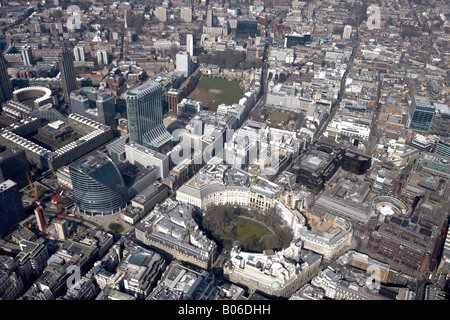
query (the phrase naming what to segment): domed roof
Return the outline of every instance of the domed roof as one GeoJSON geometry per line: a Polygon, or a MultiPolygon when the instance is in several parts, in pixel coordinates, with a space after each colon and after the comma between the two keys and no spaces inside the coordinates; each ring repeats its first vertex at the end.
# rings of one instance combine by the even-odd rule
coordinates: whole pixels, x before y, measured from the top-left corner
{"type": "Polygon", "coordinates": [[[277,281],[274,281],[272,284],[272,289],[277,289],[281,288],[281,284],[277,281]]]}

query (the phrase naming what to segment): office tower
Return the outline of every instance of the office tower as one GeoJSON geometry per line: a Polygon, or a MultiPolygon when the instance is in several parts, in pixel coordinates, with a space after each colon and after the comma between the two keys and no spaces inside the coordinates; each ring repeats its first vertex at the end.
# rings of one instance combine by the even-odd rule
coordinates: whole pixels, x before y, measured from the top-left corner
{"type": "Polygon", "coordinates": [[[30,276],[39,276],[47,265],[47,261],[49,257],[49,253],[46,246],[42,243],[38,243],[26,240],[20,240],[19,244],[21,252],[18,255],[20,258],[23,273],[22,275],[24,279],[28,280],[30,276]]]}
{"type": "Polygon", "coordinates": [[[25,217],[25,213],[21,198],[19,191],[18,185],[14,181],[10,180],[6,180],[0,184],[0,222],[0,236],[3,236],[7,234],[17,227],[20,221],[22,221],[25,217]]]}
{"type": "Polygon", "coordinates": [[[158,20],[162,22],[166,22],[167,20],[167,12],[166,8],[162,7],[157,7],[154,12],[155,16],[158,20]]]}
{"type": "Polygon", "coordinates": [[[24,149],[17,147],[13,148],[0,153],[0,182],[2,182],[10,179],[17,183],[19,189],[20,189],[28,185],[28,181],[26,175],[27,172],[30,176],[30,172],[29,165],[26,154],[24,149]]]}
{"type": "Polygon", "coordinates": [[[125,151],[127,160],[132,164],[139,165],[143,167],[153,166],[157,167],[158,171],[158,178],[166,178],[169,173],[169,160],[168,156],[135,143],[131,142],[131,143],[125,145],[125,151]]]}
{"type": "Polygon", "coordinates": [[[191,61],[189,52],[178,52],[176,55],[176,71],[182,73],[186,78],[191,72],[191,61]]]}
{"type": "Polygon", "coordinates": [[[74,201],[81,213],[93,215],[98,214],[102,215],[115,213],[126,207],[128,199],[127,196],[127,189],[123,179],[117,167],[107,155],[101,152],[97,151],[88,156],[76,161],[69,166],[69,170],[73,186],[74,201]]]}
{"type": "Polygon", "coordinates": [[[131,23],[131,16],[128,12],[128,10],[124,10],[124,25],[125,29],[128,29],[131,23]]]}
{"type": "Polygon", "coordinates": [[[192,22],[192,8],[190,7],[184,7],[180,9],[180,17],[183,22],[192,22]]]}
{"type": "Polygon", "coordinates": [[[97,89],[93,87],[84,87],[73,91],[70,95],[70,104],[72,113],[75,113],[106,125],[113,125],[115,121],[115,107],[114,96],[111,90],[107,89],[97,89]]]}
{"type": "Polygon", "coordinates": [[[436,144],[434,149],[433,152],[434,153],[450,158],[450,138],[447,138],[440,141],[436,144]]]}
{"type": "Polygon", "coordinates": [[[163,123],[162,87],[158,82],[153,81],[149,81],[137,87],[127,91],[125,95],[127,111],[128,126],[130,137],[130,141],[149,147],[153,149],[157,149],[172,139],[171,135],[167,131],[163,123]]]}
{"type": "Polygon", "coordinates": [[[5,102],[13,97],[13,90],[10,78],[7,71],[6,60],[5,60],[3,52],[1,52],[0,55],[0,103],[5,102]]]}
{"type": "Polygon", "coordinates": [[[428,97],[424,97],[416,95],[412,97],[410,109],[410,119],[409,128],[417,131],[428,132],[433,121],[434,114],[435,112],[435,108],[428,97]]]}
{"type": "Polygon", "coordinates": [[[213,12],[211,9],[207,11],[206,23],[206,27],[212,27],[213,25],[213,12]]]}
{"type": "Polygon", "coordinates": [[[444,104],[436,103],[432,103],[435,108],[435,112],[431,126],[428,133],[445,137],[449,136],[450,130],[450,109],[448,105],[444,104]]]}
{"type": "Polygon", "coordinates": [[[61,52],[58,57],[58,63],[61,74],[61,78],[62,82],[64,99],[65,103],[69,103],[70,93],[77,89],[77,85],[74,64],[74,56],[72,51],[67,48],[63,48],[61,52]]]}
{"type": "Polygon", "coordinates": [[[351,37],[352,30],[352,26],[351,25],[347,25],[344,27],[343,34],[343,39],[350,39],[351,37]]]}
{"type": "Polygon", "coordinates": [[[33,59],[32,50],[30,46],[26,46],[21,50],[22,54],[23,64],[26,65],[30,66],[33,65],[34,61],[33,59]]]}
{"type": "Polygon", "coordinates": [[[187,51],[190,55],[190,56],[194,56],[194,50],[193,39],[193,35],[191,34],[187,34],[186,39],[187,45],[186,43],[187,51]]]}
{"type": "Polygon", "coordinates": [[[74,55],[75,61],[84,61],[86,60],[85,53],[85,47],[83,46],[77,45],[79,46],[75,46],[73,51],[74,53],[74,55]]]}
{"type": "Polygon", "coordinates": [[[106,50],[102,49],[97,51],[97,59],[98,65],[107,65],[109,63],[108,56],[108,52],[106,50]]]}

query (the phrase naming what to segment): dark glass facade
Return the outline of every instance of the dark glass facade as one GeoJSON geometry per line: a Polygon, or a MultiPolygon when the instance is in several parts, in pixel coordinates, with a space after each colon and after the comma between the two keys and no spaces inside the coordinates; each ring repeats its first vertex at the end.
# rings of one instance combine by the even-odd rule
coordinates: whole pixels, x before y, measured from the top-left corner
{"type": "Polygon", "coordinates": [[[0,52],[0,102],[5,102],[13,97],[13,90],[11,81],[7,71],[7,66],[6,61],[3,55],[3,52],[0,52]]]}
{"type": "Polygon", "coordinates": [[[427,132],[429,129],[433,120],[434,114],[435,109],[433,108],[418,106],[416,106],[410,125],[410,129],[427,132]]]}
{"type": "Polygon", "coordinates": [[[120,173],[118,169],[112,161],[104,154],[100,152],[97,152],[76,162],[69,167],[70,174],[73,186],[74,199],[77,206],[81,212],[92,215],[99,214],[105,215],[117,212],[126,207],[127,203],[127,189],[120,173]]]}
{"type": "Polygon", "coordinates": [[[163,124],[162,89],[160,84],[156,82],[150,81],[136,88],[129,90],[126,94],[127,115],[130,138],[130,141],[135,142],[144,146],[143,136],[157,127],[163,124]]]}
{"type": "Polygon", "coordinates": [[[64,100],[66,103],[70,103],[70,93],[77,89],[77,85],[74,64],[74,56],[72,51],[67,48],[63,48],[61,53],[59,54],[58,61],[59,69],[60,69],[63,88],[64,100]]]}
{"type": "Polygon", "coordinates": [[[236,34],[237,36],[254,37],[258,36],[258,23],[255,21],[238,21],[236,30],[236,34]]]}

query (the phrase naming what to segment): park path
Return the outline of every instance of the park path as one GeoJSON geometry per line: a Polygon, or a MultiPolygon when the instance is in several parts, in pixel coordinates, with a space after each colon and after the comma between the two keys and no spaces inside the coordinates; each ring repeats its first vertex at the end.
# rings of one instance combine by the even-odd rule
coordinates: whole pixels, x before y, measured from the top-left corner
{"type": "Polygon", "coordinates": [[[264,226],[265,229],[263,235],[258,239],[258,243],[260,243],[264,238],[265,237],[270,236],[276,233],[270,228],[261,222],[253,218],[246,216],[239,216],[242,218],[250,220],[255,222],[264,226]],[[266,229],[270,231],[273,234],[267,235],[264,234],[266,229]]]}

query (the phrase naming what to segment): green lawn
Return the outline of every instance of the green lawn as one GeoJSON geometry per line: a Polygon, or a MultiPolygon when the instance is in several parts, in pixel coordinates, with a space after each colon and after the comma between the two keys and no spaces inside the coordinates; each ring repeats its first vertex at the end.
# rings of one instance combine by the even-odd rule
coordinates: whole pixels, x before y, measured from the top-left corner
{"type": "Polygon", "coordinates": [[[123,232],[124,228],[121,224],[117,223],[111,223],[109,226],[109,230],[116,233],[120,233],[123,232]]]}
{"type": "Polygon", "coordinates": [[[69,134],[71,135],[64,139],[58,138],[54,143],[55,147],[60,148],[61,148],[70,143],[76,140],[81,137],[81,135],[75,132],[71,134],[69,134]]]}
{"type": "Polygon", "coordinates": [[[271,112],[268,118],[269,120],[273,122],[278,121],[282,121],[284,124],[289,118],[289,113],[277,111],[272,111],[274,112],[271,112]]]}
{"type": "Polygon", "coordinates": [[[216,110],[218,105],[223,103],[229,105],[229,104],[238,103],[243,96],[238,81],[234,80],[229,81],[229,80],[220,78],[202,77],[193,93],[191,95],[192,99],[198,100],[202,101],[205,106],[207,110],[212,110],[213,102],[208,100],[216,99],[220,99],[220,101],[215,101],[214,106],[216,110]]]}
{"type": "Polygon", "coordinates": [[[266,235],[270,235],[273,233],[262,224],[253,220],[248,219],[241,217],[239,217],[239,222],[236,227],[234,231],[238,240],[244,237],[254,237],[255,239],[259,239],[263,236],[266,235]]]}

